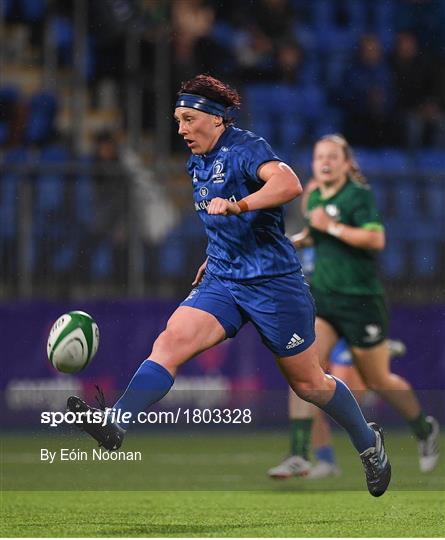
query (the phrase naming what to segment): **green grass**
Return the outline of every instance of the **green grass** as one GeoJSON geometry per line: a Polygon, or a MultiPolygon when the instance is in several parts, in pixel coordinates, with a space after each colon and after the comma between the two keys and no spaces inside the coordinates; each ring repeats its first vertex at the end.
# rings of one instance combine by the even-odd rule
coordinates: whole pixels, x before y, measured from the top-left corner
{"type": "Polygon", "coordinates": [[[302,479],[271,482],[264,473],[282,458],[287,445],[287,435],[283,433],[218,434],[202,432],[127,438],[125,449],[140,449],[145,457],[142,462],[86,463],[82,462],[49,464],[40,462],[40,447],[55,449],[59,447],[92,449],[90,439],[74,437],[33,438],[24,436],[2,438],[1,536],[58,537],[81,536],[130,537],[315,537],[441,537],[445,528],[445,479],[443,458],[434,474],[423,475],[418,472],[415,443],[407,434],[393,433],[387,435],[388,448],[393,464],[393,479],[390,490],[377,500],[367,493],[361,465],[345,436],[336,436],[336,448],[343,474],[338,478],[312,482],[302,479]]]}
{"type": "Polygon", "coordinates": [[[445,524],[443,513],[445,498],[443,492],[389,492],[380,499],[374,499],[364,492],[314,492],[310,493],[290,492],[89,492],[85,493],[67,492],[52,493],[44,492],[16,492],[3,495],[4,526],[1,536],[60,537],[74,536],[159,537],[163,536],[198,537],[367,537],[427,537],[442,536],[445,524]]]}

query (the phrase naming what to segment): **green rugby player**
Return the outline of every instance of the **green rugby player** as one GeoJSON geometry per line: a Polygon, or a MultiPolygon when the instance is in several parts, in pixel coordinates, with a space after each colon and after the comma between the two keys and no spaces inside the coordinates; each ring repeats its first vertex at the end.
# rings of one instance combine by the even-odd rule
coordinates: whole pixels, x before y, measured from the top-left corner
{"type": "MultiPolygon", "coordinates": [[[[379,217],[372,192],[361,171],[346,140],[340,135],[327,135],[318,141],[314,148],[312,167],[316,186],[308,195],[307,204],[308,227],[299,236],[299,246],[314,244],[315,252],[315,265],[311,283],[311,289],[317,308],[316,332],[318,349],[323,367],[327,369],[331,352],[340,337],[345,339],[355,364],[367,388],[375,391],[397,410],[406,419],[418,441],[420,471],[431,472],[438,462],[439,425],[436,419],[425,414],[409,382],[390,371],[390,356],[387,337],[388,321],[388,312],[382,285],[377,276],[376,252],[383,249],[385,244],[384,228],[379,217]]],[[[307,418],[309,405],[300,400],[301,418],[307,418]]],[[[309,470],[304,471],[304,461],[300,460],[300,466],[296,467],[295,475],[308,474],[309,470]]],[[[310,433],[306,426],[305,433],[310,433]]]]}

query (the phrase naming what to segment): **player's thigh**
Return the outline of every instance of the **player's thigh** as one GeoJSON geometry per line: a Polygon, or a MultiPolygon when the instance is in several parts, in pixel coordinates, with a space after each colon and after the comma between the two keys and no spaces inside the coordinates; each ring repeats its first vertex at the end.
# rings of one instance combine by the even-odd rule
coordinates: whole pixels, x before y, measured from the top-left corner
{"type": "Polygon", "coordinates": [[[339,338],[337,333],[332,325],[326,320],[318,316],[316,318],[315,325],[316,343],[322,368],[326,371],[328,367],[330,355],[339,338]]]}
{"type": "Polygon", "coordinates": [[[353,356],[355,364],[366,386],[371,389],[384,389],[386,385],[386,381],[390,374],[390,358],[388,345],[386,340],[379,344],[369,348],[351,347],[351,352],[353,356]]]}
{"type": "Polygon", "coordinates": [[[187,306],[179,306],[170,318],[165,329],[155,341],[150,357],[154,361],[160,363],[167,368],[176,368],[189,359],[199,353],[215,345],[225,339],[226,332],[222,325],[215,316],[203,310],[187,306]]]}

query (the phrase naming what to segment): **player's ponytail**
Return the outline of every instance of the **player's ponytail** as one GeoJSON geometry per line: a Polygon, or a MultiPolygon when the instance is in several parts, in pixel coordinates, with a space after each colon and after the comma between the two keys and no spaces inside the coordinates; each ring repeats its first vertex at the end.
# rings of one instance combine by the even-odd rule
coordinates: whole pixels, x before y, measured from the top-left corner
{"type": "Polygon", "coordinates": [[[330,141],[334,143],[339,145],[343,149],[345,157],[350,163],[349,175],[352,181],[364,186],[369,186],[368,182],[359,165],[355,158],[353,151],[351,147],[347,141],[342,135],[338,134],[329,134],[322,137],[319,142],[322,141],[330,141]]]}

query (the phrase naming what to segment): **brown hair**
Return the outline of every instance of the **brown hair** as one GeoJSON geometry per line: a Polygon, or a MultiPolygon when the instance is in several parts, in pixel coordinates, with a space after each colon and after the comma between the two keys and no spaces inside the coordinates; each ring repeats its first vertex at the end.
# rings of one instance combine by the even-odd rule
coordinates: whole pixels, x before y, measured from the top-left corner
{"type": "Polygon", "coordinates": [[[357,183],[362,185],[369,186],[368,182],[355,158],[353,151],[347,140],[340,134],[329,134],[320,138],[317,142],[328,141],[332,142],[339,145],[343,150],[346,159],[350,162],[350,166],[349,175],[352,180],[357,183]]]}
{"type": "MultiPolygon", "coordinates": [[[[181,88],[178,94],[187,93],[199,95],[215,101],[235,110],[239,108],[241,104],[241,98],[237,91],[233,88],[219,80],[207,74],[200,74],[187,81],[182,83],[181,88]]],[[[233,122],[233,117],[230,116],[230,110],[228,117],[224,119],[224,123],[228,124],[233,122]]]]}

